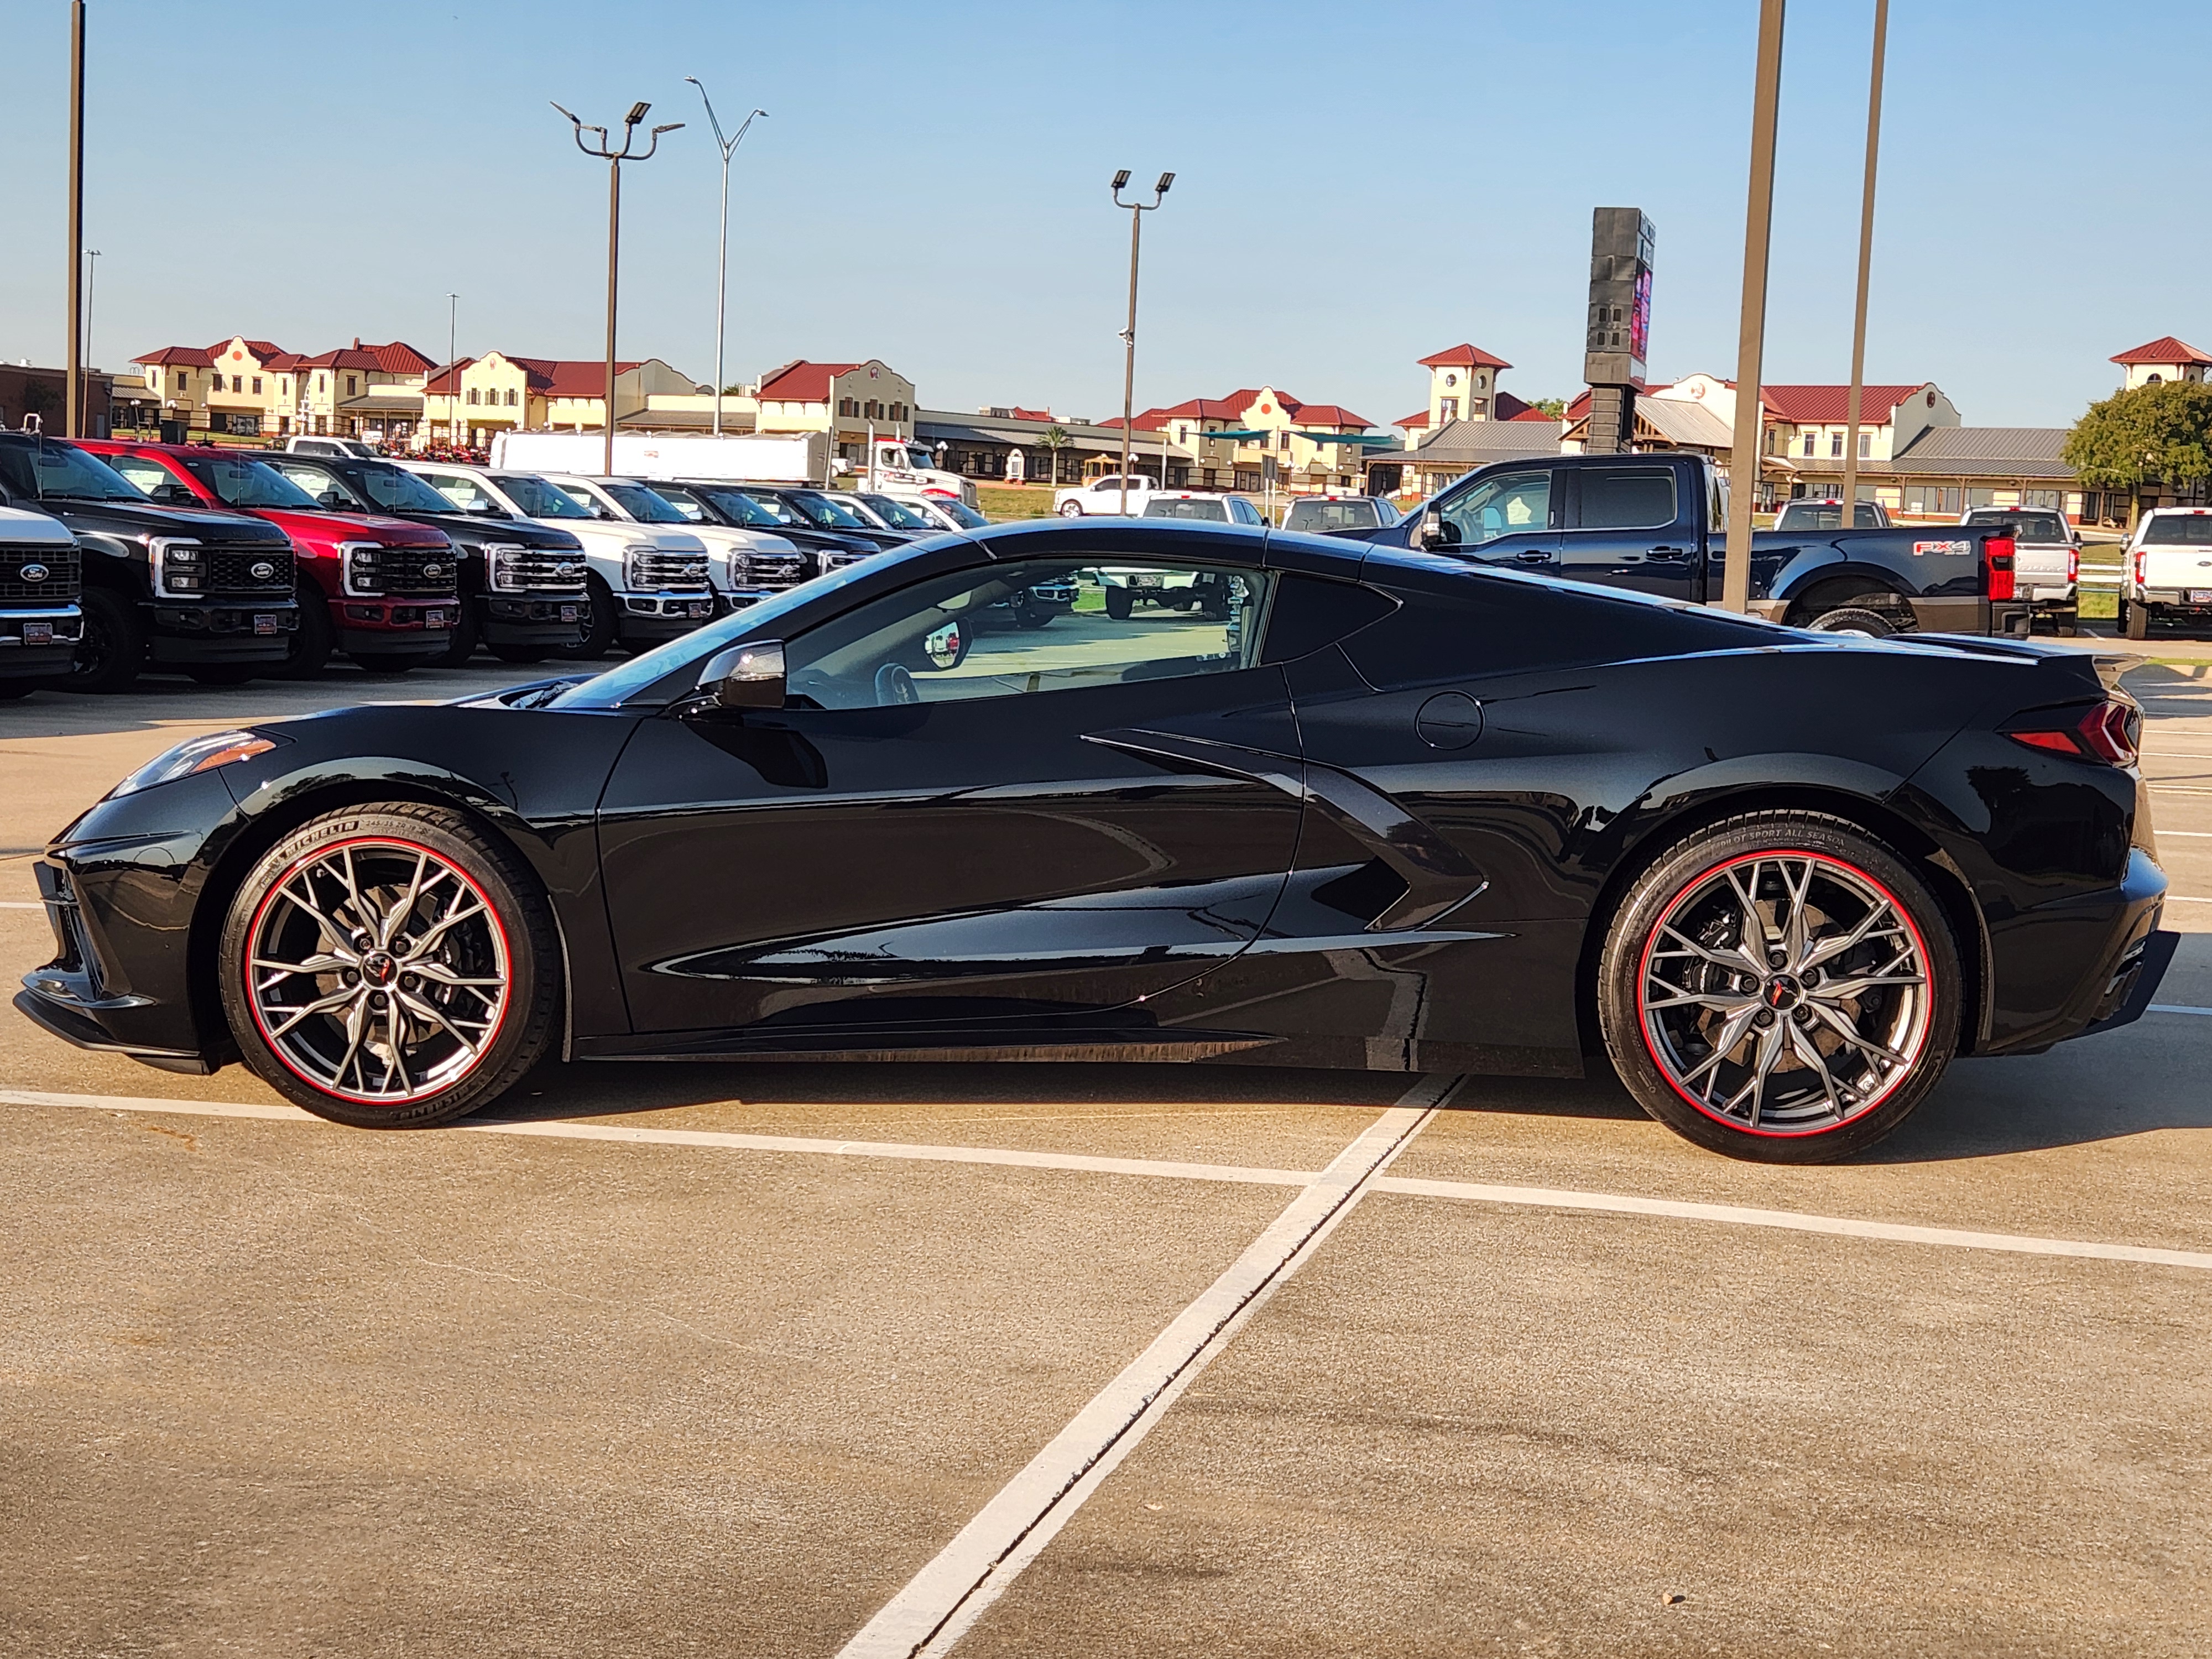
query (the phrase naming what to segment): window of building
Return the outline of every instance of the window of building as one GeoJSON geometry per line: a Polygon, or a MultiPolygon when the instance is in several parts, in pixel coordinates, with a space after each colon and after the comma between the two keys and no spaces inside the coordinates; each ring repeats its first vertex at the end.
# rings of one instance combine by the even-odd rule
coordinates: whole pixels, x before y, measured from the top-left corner
{"type": "Polygon", "coordinates": [[[478,405],[481,402],[481,392],[479,388],[470,388],[467,393],[466,400],[469,404],[478,405]]]}
{"type": "Polygon", "coordinates": [[[856,400],[848,398],[838,400],[837,410],[840,416],[851,417],[857,414],[857,404],[856,400]]]}
{"type": "Polygon", "coordinates": [[[280,396],[289,398],[291,389],[289,377],[280,377],[280,396]]]}
{"type": "Polygon", "coordinates": [[[1443,420],[1449,420],[1458,417],[1459,402],[1456,398],[1444,398],[1440,400],[1440,417],[1443,420]]]}
{"type": "Polygon", "coordinates": [[[316,378],[316,392],[327,392],[327,375],[319,374],[316,378]]]}
{"type": "Polygon", "coordinates": [[[1831,459],[1840,459],[1844,452],[1844,435],[1839,430],[1830,434],[1829,454],[1831,459]]]}
{"type": "Polygon", "coordinates": [[[1862,430],[1858,435],[1857,452],[1858,459],[1863,460],[1870,458],[1872,434],[1869,431],[1862,430]]]}
{"type": "Polygon", "coordinates": [[[1286,429],[1279,434],[1279,447],[1285,452],[1288,452],[1291,447],[1291,434],[1286,429]]]}
{"type": "Polygon", "coordinates": [[[1814,431],[1808,429],[1802,434],[1802,455],[1808,459],[1815,454],[1815,434],[1814,431]]]}
{"type": "Polygon", "coordinates": [[[254,375],[252,379],[252,391],[254,395],[262,395],[264,389],[263,377],[254,375]]]}
{"type": "Polygon", "coordinates": [[[349,398],[357,394],[357,375],[349,374],[346,378],[346,393],[349,398]]]}
{"type": "Polygon", "coordinates": [[[230,389],[233,393],[242,393],[244,390],[244,376],[234,374],[230,378],[230,389]]]}
{"type": "Polygon", "coordinates": [[[510,388],[506,390],[504,396],[504,404],[508,407],[516,407],[518,400],[518,394],[515,389],[510,388]]]}

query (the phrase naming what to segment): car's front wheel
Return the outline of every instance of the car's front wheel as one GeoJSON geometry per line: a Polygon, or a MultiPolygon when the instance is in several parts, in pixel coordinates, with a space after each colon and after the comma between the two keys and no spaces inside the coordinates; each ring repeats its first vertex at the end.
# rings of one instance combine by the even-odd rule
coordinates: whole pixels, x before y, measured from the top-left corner
{"type": "Polygon", "coordinates": [[[1735,1157],[1771,1163],[1819,1163],[1856,1154],[1893,1130],[1932,1089],[1956,1050],[1962,986],[1954,941],[1935,896],[1905,860],[1854,825],[1822,814],[1775,811],[1744,815],[1692,836],[1662,856],[1632,888],[1609,928],[1599,968],[1598,1004],[1605,1044],[1623,1081],[1647,1113],[1696,1143],[1735,1157]]]}
{"type": "Polygon", "coordinates": [[[1084,510],[1079,502],[1072,500],[1063,503],[1057,510],[1060,516],[1073,518],[1084,516],[1084,510]]]}
{"type": "Polygon", "coordinates": [[[257,863],[232,899],[219,945],[222,1004],[246,1064],[288,1099],[330,1120],[360,1127],[422,1127],[456,1118],[498,1097],[542,1059],[551,1044],[561,1008],[560,949],[549,906],[522,861],[456,812],[408,803],[331,813],[290,833],[257,863]]]}

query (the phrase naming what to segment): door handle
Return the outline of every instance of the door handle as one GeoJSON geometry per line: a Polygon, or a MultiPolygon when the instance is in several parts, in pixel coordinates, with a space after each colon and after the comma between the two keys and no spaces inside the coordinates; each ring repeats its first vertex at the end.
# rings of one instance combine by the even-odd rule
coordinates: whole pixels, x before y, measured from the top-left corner
{"type": "Polygon", "coordinates": [[[1688,548],[1662,545],[1650,549],[1650,556],[1656,558],[1674,559],[1686,556],[1689,551],[1688,548]]]}
{"type": "Polygon", "coordinates": [[[1544,550],[1528,550],[1516,553],[1511,556],[1513,562],[1534,564],[1553,562],[1554,556],[1551,553],[1544,550]]]}

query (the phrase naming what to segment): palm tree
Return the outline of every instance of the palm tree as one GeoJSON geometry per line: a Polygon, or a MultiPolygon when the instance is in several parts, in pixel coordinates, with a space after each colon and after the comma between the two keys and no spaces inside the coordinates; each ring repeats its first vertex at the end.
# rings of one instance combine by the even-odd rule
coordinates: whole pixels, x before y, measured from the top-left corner
{"type": "Polygon", "coordinates": [[[1059,481],[1058,453],[1072,442],[1070,436],[1060,426],[1056,423],[1048,427],[1036,441],[1038,446],[1048,452],[1051,463],[1048,483],[1056,484],[1059,481]]]}

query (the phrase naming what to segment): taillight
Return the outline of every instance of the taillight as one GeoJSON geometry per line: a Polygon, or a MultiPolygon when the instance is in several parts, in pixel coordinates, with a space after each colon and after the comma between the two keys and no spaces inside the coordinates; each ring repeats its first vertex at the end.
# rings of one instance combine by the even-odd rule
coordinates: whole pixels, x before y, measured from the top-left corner
{"type": "Polygon", "coordinates": [[[2144,549],[2138,548],[2133,557],[2133,583],[2139,588],[2144,585],[2147,554],[2144,549]]]}
{"type": "Polygon", "coordinates": [[[2015,595],[2014,556],[2015,542],[2009,536],[1991,536],[1984,542],[1984,556],[1987,574],[1987,597],[1993,601],[2010,601],[2015,595]]]}
{"type": "Polygon", "coordinates": [[[2139,757],[2141,710],[2133,702],[2114,699],[2081,711],[2080,706],[2033,711],[2017,717],[2002,728],[2005,735],[2026,745],[2072,757],[2091,760],[2118,767],[2133,767],[2139,757]]]}
{"type": "Polygon", "coordinates": [[[2067,580],[2070,586],[2078,582],[2080,560],[2078,550],[2069,548],[2067,580]]]}

